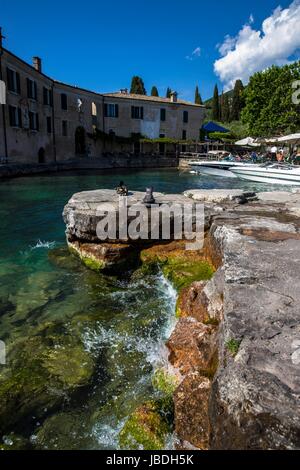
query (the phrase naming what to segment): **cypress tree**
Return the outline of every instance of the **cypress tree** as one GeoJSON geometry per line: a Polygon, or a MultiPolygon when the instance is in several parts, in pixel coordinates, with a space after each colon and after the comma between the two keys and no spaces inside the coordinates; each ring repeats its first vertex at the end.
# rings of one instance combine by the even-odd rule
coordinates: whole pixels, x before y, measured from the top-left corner
{"type": "Polygon", "coordinates": [[[215,85],[213,98],[212,109],[212,119],[218,121],[220,117],[220,113],[219,96],[218,87],[219,86],[215,85]]]}
{"type": "Polygon", "coordinates": [[[138,76],[135,76],[132,78],[130,92],[132,94],[145,95],[147,94],[146,91],[142,78],[138,76]]]}
{"type": "Polygon", "coordinates": [[[232,121],[236,121],[240,120],[240,118],[241,112],[244,106],[243,95],[244,88],[243,84],[241,80],[237,80],[235,83],[234,91],[233,92],[232,105],[230,115],[230,120],[232,121]]]}
{"type": "Polygon", "coordinates": [[[166,98],[170,98],[171,96],[171,89],[172,88],[168,87],[166,93],[166,98]]]}
{"type": "Polygon", "coordinates": [[[222,122],[226,122],[225,123],[230,121],[230,108],[229,97],[227,93],[223,95],[222,96],[222,103],[221,110],[222,122]]]}
{"type": "Polygon", "coordinates": [[[153,86],[151,90],[151,96],[155,96],[158,97],[159,95],[158,90],[156,86],[153,86]]]}
{"type": "Polygon", "coordinates": [[[195,93],[195,104],[202,105],[203,103],[201,96],[199,92],[199,90],[198,86],[196,86],[195,93]]]}

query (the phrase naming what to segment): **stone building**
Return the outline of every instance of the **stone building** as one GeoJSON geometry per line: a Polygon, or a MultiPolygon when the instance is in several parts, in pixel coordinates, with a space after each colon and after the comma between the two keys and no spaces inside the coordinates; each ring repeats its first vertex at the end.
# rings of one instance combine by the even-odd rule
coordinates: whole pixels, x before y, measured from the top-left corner
{"type": "MultiPolygon", "coordinates": [[[[126,89],[116,93],[101,94],[59,82],[45,75],[42,70],[42,60],[36,56],[32,66],[2,47],[0,54],[1,78],[6,86],[6,102],[0,114],[0,159],[15,163],[40,163],[70,160],[79,157],[101,157],[106,150],[130,151],[134,143],[130,143],[130,137],[141,136],[151,139],[163,137],[181,140],[198,140],[199,134],[205,115],[205,107],[178,99],[176,92],[169,98],[163,98],[129,94],[126,89]],[[127,139],[127,146],[114,145],[114,136],[127,139]],[[108,136],[112,142],[109,146],[102,137],[108,136]]],[[[139,145],[138,140],[134,145],[139,145]]]]}

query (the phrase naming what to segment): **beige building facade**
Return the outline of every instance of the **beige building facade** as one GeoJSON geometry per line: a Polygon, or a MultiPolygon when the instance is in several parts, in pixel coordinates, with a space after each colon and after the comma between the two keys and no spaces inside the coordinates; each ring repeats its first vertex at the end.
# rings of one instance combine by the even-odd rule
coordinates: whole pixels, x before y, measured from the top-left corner
{"type": "MultiPolygon", "coordinates": [[[[198,140],[201,126],[205,117],[205,107],[177,99],[177,94],[173,93],[171,98],[150,97],[141,95],[131,95],[125,90],[115,93],[102,94],[65,84],[52,79],[43,73],[41,60],[37,57],[33,58],[33,65],[30,65],[7,50],[1,49],[1,78],[5,85],[6,102],[2,107],[0,114],[0,160],[12,163],[45,163],[65,161],[80,157],[101,157],[107,149],[107,140],[96,139],[94,135],[108,136],[111,141],[109,147],[110,151],[114,150],[113,142],[115,137],[136,139],[138,135],[149,139],[166,138],[182,140],[198,140]]],[[[126,151],[131,148],[127,144],[126,151]]],[[[123,149],[119,146],[118,151],[123,149]]]]}

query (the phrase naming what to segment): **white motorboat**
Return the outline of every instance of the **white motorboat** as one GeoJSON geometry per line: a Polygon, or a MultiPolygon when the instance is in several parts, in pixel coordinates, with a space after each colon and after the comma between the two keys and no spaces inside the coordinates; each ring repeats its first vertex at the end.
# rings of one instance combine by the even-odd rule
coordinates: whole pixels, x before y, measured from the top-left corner
{"type": "Polygon", "coordinates": [[[255,167],[237,166],[231,168],[232,173],[236,176],[244,180],[247,180],[257,182],[286,185],[300,185],[300,167],[285,164],[275,163],[273,164],[256,165],[255,167]]]}
{"type": "Polygon", "coordinates": [[[238,177],[230,169],[236,166],[241,167],[241,166],[246,167],[259,166],[254,164],[246,162],[245,163],[241,162],[233,161],[222,160],[218,161],[212,161],[206,160],[208,161],[190,161],[189,166],[195,171],[202,174],[207,174],[213,176],[217,176],[234,178],[238,177]]]}

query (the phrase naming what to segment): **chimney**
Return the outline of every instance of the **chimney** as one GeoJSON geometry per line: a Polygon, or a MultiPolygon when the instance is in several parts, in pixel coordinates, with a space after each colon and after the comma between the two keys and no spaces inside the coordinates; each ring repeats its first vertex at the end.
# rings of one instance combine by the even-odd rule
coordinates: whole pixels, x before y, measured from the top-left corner
{"type": "Polygon", "coordinates": [[[172,103],[176,103],[177,101],[177,99],[178,93],[174,91],[175,92],[171,92],[170,96],[170,100],[172,103]]]}
{"type": "Polygon", "coordinates": [[[36,57],[33,57],[33,66],[38,72],[42,72],[42,59],[38,57],[34,56],[36,57]]]}

